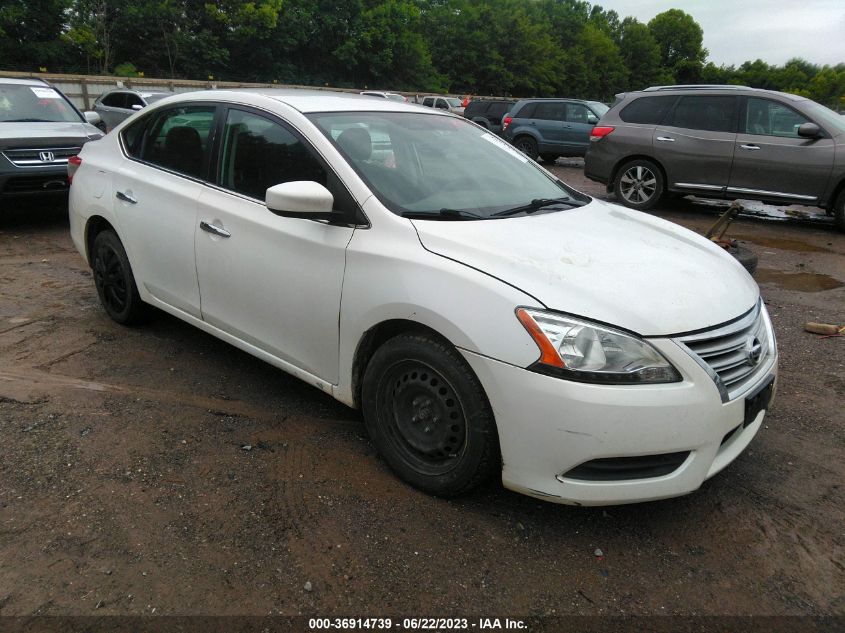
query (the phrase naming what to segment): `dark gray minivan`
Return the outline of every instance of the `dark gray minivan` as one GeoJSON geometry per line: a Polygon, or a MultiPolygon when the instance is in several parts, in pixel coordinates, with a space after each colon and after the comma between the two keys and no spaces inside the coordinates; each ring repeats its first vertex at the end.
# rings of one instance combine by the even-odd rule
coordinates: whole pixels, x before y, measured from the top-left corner
{"type": "Polygon", "coordinates": [[[524,99],[517,102],[502,121],[502,137],[535,161],[538,157],[551,162],[560,156],[584,156],[590,141],[590,134],[593,127],[608,110],[608,106],[601,102],[558,98],[548,99],[524,99]]]}
{"type": "Polygon", "coordinates": [[[585,176],[608,185],[622,204],[635,209],[649,209],[668,191],[709,197],[754,199],[776,204],[799,204],[819,206],[835,217],[837,226],[845,231],[845,118],[817,103],[796,95],[737,86],[665,86],[620,95],[618,100],[594,128],[585,161],[585,176]]]}

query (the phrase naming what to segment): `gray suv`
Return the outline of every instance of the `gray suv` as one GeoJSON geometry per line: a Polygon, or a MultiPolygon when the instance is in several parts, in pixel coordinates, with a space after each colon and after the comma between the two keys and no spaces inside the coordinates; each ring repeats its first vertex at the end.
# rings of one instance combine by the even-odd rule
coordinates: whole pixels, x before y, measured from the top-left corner
{"type": "Polygon", "coordinates": [[[45,82],[38,80],[0,78],[0,198],[46,195],[68,195],[67,166],[69,158],[78,154],[85,142],[103,137],[103,133],[91,124],[100,122],[100,117],[92,112],[80,113],[62,93],[45,82]]]}
{"type": "Polygon", "coordinates": [[[560,156],[584,156],[590,141],[590,134],[593,127],[608,110],[608,106],[600,102],[558,98],[549,99],[526,99],[518,101],[502,121],[502,137],[535,161],[538,157],[551,162],[560,156]]]}
{"type": "Polygon", "coordinates": [[[737,86],[665,86],[622,95],[594,128],[585,161],[585,176],[606,184],[622,204],[635,209],[649,209],[667,192],[722,198],[748,198],[776,204],[799,204],[819,206],[835,217],[837,226],[845,231],[845,119],[826,107],[797,95],[737,86]]]}

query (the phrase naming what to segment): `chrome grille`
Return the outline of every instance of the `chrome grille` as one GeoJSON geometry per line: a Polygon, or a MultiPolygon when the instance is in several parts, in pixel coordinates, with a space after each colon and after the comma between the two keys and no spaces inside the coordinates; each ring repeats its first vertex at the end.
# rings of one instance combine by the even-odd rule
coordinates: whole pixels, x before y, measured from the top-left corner
{"type": "Polygon", "coordinates": [[[768,316],[761,302],[750,312],[735,322],[709,330],[679,337],[675,340],[691,354],[703,366],[707,368],[719,387],[725,401],[734,399],[746,391],[752,385],[756,383],[758,377],[770,369],[775,357],[775,346],[774,335],[768,316]]]}
{"type": "Polygon", "coordinates": [[[70,157],[76,155],[81,151],[81,147],[64,147],[60,148],[37,148],[15,149],[7,149],[2,152],[3,156],[15,165],[19,167],[36,167],[66,165],[70,157]]]}

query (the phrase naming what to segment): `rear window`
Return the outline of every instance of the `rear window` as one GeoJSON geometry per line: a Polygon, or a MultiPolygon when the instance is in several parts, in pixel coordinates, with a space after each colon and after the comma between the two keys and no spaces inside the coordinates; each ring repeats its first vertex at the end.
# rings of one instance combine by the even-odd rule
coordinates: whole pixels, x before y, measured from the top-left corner
{"type": "Polygon", "coordinates": [[[664,125],[688,129],[721,132],[733,132],[736,128],[736,119],[738,100],[735,96],[685,96],[680,99],[664,125]]]}
{"type": "Polygon", "coordinates": [[[506,113],[507,113],[513,104],[506,102],[495,102],[490,104],[487,112],[488,116],[500,118],[506,113]]]}
{"type": "Polygon", "coordinates": [[[633,101],[623,108],[619,114],[620,119],[627,123],[656,125],[660,123],[675,101],[677,97],[673,96],[650,96],[646,97],[641,97],[633,101]]]}

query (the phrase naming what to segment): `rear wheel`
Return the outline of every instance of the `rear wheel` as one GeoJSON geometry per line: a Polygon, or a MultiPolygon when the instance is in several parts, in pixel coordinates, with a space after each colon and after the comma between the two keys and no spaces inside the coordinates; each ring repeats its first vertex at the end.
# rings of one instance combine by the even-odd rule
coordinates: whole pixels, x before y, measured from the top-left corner
{"type": "Polygon", "coordinates": [[[646,210],[654,206],[660,199],[664,192],[663,176],[659,168],[653,162],[643,159],[637,159],[624,164],[618,171],[614,183],[614,189],[617,199],[624,205],[637,210],[646,210]]]}
{"type": "Polygon", "coordinates": [[[149,315],[149,308],[140,298],[128,258],[119,238],[112,230],[104,230],[97,235],[94,241],[91,260],[95,284],[101,304],[111,319],[123,325],[130,325],[142,322],[149,315]]]}
{"type": "Polygon", "coordinates": [[[513,141],[514,147],[530,158],[534,160],[538,159],[539,151],[537,143],[531,136],[520,136],[513,141]]]}
{"type": "Polygon", "coordinates": [[[367,366],[363,379],[361,400],[365,423],[371,439],[386,462],[403,480],[428,493],[443,496],[454,496],[470,490],[489,478],[500,468],[498,441],[492,411],[480,383],[466,362],[452,346],[438,338],[422,334],[404,334],[389,340],[377,350],[367,366]]]}
{"type": "Polygon", "coordinates": [[[845,232],[845,189],[840,193],[835,202],[833,211],[834,213],[834,221],[835,225],[840,231],[845,232]]]}

